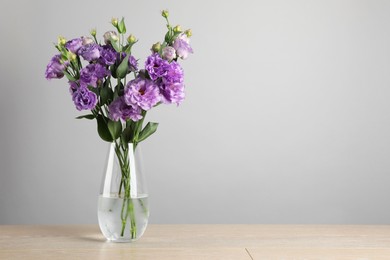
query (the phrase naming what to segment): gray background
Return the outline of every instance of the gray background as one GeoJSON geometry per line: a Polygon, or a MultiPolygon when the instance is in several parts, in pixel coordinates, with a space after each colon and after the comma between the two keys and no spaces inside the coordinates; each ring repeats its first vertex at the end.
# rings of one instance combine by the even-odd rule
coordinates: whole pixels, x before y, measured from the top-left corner
{"type": "Polygon", "coordinates": [[[143,63],[153,43],[162,39],[165,32],[165,22],[158,12],[168,7],[172,22],[193,30],[192,44],[195,54],[182,63],[185,73],[187,99],[180,107],[160,106],[149,114],[148,120],[160,122],[158,132],[144,143],[143,152],[151,203],[151,223],[390,223],[389,187],[390,183],[390,101],[390,1],[246,1],[186,1],[180,0],[160,1],[41,1],[1,0],[0,5],[0,78],[1,82],[0,105],[0,224],[20,224],[97,223],[96,204],[109,144],[99,140],[94,121],[74,120],[80,113],[74,108],[65,80],[45,81],[44,74],[46,64],[56,52],[52,44],[60,34],[69,39],[87,34],[95,26],[100,36],[111,27],[109,22],[112,16],[125,17],[129,31],[140,39],[133,52],[143,63]]]}

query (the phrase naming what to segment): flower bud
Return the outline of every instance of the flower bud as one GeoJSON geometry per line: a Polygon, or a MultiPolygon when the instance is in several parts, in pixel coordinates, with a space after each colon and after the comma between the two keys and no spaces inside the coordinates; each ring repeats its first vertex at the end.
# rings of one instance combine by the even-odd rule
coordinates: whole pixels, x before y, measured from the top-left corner
{"type": "Polygon", "coordinates": [[[173,30],[175,33],[180,32],[182,31],[180,25],[178,25],[174,27],[173,30]]]}
{"type": "Polygon", "coordinates": [[[168,18],[169,17],[169,13],[168,10],[163,10],[161,13],[164,18],[168,18]]]}
{"type": "Polygon", "coordinates": [[[90,32],[91,36],[95,37],[96,35],[96,29],[92,29],[90,32]]]}
{"type": "Polygon", "coordinates": [[[132,34],[128,36],[127,41],[129,44],[132,44],[136,42],[137,40],[134,35],[132,35],[132,34]]]}
{"type": "Polygon", "coordinates": [[[181,33],[174,41],[173,44],[173,48],[175,48],[177,56],[178,57],[182,59],[186,59],[190,53],[194,53],[190,44],[190,40],[185,33],[181,33]]]}
{"type": "Polygon", "coordinates": [[[165,46],[167,47],[163,48],[162,53],[162,57],[167,60],[170,61],[176,58],[176,51],[173,47],[169,46],[165,46]]]}
{"type": "Polygon", "coordinates": [[[95,41],[90,37],[85,37],[83,36],[81,37],[82,41],[82,45],[85,45],[93,43],[95,41]]]}
{"type": "Polygon", "coordinates": [[[192,32],[191,29],[187,29],[184,33],[188,36],[186,37],[191,37],[192,36],[192,32]]]}
{"type": "Polygon", "coordinates": [[[112,18],[111,21],[112,25],[116,27],[118,26],[118,19],[116,18],[112,18]]]}
{"type": "Polygon", "coordinates": [[[60,36],[58,38],[58,45],[63,46],[66,44],[66,39],[64,37],[60,36]]]}
{"type": "Polygon", "coordinates": [[[106,44],[107,44],[112,40],[116,42],[118,39],[117,33],[114,31],[109,31],[105,33],[104,33],[103,37],[106,44]]]}
{"type": "Polygon", "coordinates": [[[162,43],[158,42],[154,44],[153,43],[151,50],[154,52],[159,52],[161,48],[161,44],[162,43]]]}
{"type": "Polygon", "coordinates": [[[72,61],[76,60],[77,57],[76,54],[72,53],[73,52],[68,52],[67,55],[68,60],[72,61]]]}
{"type": "Polygon", "coordinates": [[[112,41],[117,42],[119,38],[118,37],[117,35],[112,35],[111,38],[112,41]]]}
{"type": "Polygon", "coordinates": [[[115,34],[116,35],[112,35],[111,38],[114,42],[117,42],[119,39],[117,35],[115,34]]]}

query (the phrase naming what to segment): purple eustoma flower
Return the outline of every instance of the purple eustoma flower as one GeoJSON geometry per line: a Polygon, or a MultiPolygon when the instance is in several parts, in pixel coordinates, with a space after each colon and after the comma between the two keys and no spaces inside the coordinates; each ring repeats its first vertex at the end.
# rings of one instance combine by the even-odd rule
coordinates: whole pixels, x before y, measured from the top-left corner
{"type": "Polygon", "coordinates": [[[97,81],[102,79],[106,76],[110,75],[110,71],[100,64],[95,63],[97,64],[90,64],[88,65],[84,68],[80,70],[80,81],[81,83],[95,87],[97,86],[97,81]]]}
{"type": "Polygon", "coordinates": [[[78,50],[78,54],[84,58],[86,60],[90,62],[91,61],[98,59],[100,56],[101,47],[97,44],[96,43],[92,43],[90,44],[84,45],[78,50]]]}
{"type": "Polygon", "coordinates": [[[137,71],[138,69],[138,61],[131,55],[130,54],[129,61],[129,71],[137,71]]]}
{"type": "Polygon", "coordinates": [[[159,89],[155,82],[148,79],[144,79],[139,77],[127,83],[125,90],[124,97],[124,101],[129,105],[136,105],[140,107],[145,110],[149,110],[160,101],[160,94],[159,89]]]}
{"type": "Polygon", "coordinates": [[[160,92],[162,97],[162,101],[167,104],[175,103],[178,105],[183,101],[185,97],[184,88],[184,73],[182,67],[176,61],[171,62],[168,70],[166,74],[162,79],[159,86],[160,88],[160,92]]]}
{"type": "Polygon", "coordinates": [[[182,83],[171,83],[169,84],[162,84],[160,87],[160,92],[162,97],[162,101],[166,104],[170,104],[175,103],[178,105],[183,101],[185,97],[184,88],[184,84],[182,83]]]}
{"type": "Polygon", "coordinates": [[[69,91],[72,96],[73,96],[73,94],[81,87],[86,88],[89,86],[83,82],[82,82],[79,80],[76,81],[71,81],[67,82],[69,83],[69,91]]]}
{"type": "Polygon", "coordinates": [[[184,80],[184,72],[179,63],[175,61],[172,61],[167,68],[167,72],[166,73],[162,78],[163,82],[166,83],[182,83],[184,80]]]}
{"type": "Polygon", "coordinates": [[[70,85],[69,90],[70,94],[71,92],[72,97],[73,95],[77,90],[79,88],[79,84],[77,80],[77,82],[75,81],[69,81],[69,87],[70,85]]]}
{"type": "Polygon", "coordinates": [[[73,53],[77,53],[80,48],[82,47],[83,43],[82,39],[80,38],[76,38],[71,40],[67,42],[66,41],[65,47],[70,51],[73,53]]]}
{"type": "Polygon", "coordinates": [[[129,105],[125,103],[123,96],[116,99],[110,104],[108,108],[109,112],[109,116],[111,120],[116,121],[120,120],[124,122],[129,119],[136,121],[140,120],[142,117],[141,112],[141,108],[137,106],[129,105]]]}
{"type": "Polygon", "coordinates": [[[103,79],[105,77],[110,75],[110,71],[103,66],[99,64],[95,64],[95,75],[96,75],[98,79],[103,79]]]}
{"type": "Polygon", "coordinates": [[[112,65],[115,63],[117,57],[116,52],[110,45],[105,45],[101,50],[101,54],[99,60],[100,63],[107,66],[112,65]]]}
{"type": "Polygon", "coordinates": [[[154,53],[148,57],[145,64],[145,68],[149,75],[152,80],[155,80],[161,77],[166,75],[168,67],[169,67],[169,63],[168,61],[161,58],[158,53],[154,53]]]}
{"type": "Polygon", "coordinates": [[[65,66],[61,61],[61,55],[55,55],[50,61],[46,68],[45,75],[46,79],[51,79],[55,78],[59,79],[63,77],[64,75],[63,71],[64,71],[66,67],[65,66]]]}
{"type": "Polygon", "coordinates": [[[185,59],[188,57],[189,53],[193,53],[192,47],[191,47],[189,43],[189,39],[185,33],[182,33],[176,38],[173,44],[174,49],[175,48],[177,56],[183,59],[185,59]]]}
{"type": "Polygon", "coordinates": [[[75,105],[77,110],[89,110],[94,109],[97,103],[97,98],[96,94],[89,90],[85,87],[80,87],[72,94],[72,99],[75,105]]]}
{"type": "Polygon", "coordinates": [[[162,51],[162,57],[167,60],[170,61],[176,58],[176,51],[173,47],[169,46],[166,46],[162,51]]]}

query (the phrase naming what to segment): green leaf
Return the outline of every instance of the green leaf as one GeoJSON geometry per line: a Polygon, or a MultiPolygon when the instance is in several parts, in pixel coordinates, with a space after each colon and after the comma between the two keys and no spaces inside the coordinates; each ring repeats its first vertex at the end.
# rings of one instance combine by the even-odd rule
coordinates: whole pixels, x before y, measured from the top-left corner
{"type": "Polygon", "coordinates": [[[109,130],[106,122],[108,122],[108,118],[101,116],[103,115],[98,115],[96,119],[97,119],[97,128],[99,136],[105,141],[109,142],[113,142],[114,139],[113,139],[109,130]]]}
{"type": "Polygon", "coordinates": [[[130,54],[131,50],[132,44],[128,44],[124,46],[124,51],[128,56],[130,54]]]}
{"type": "Polygon", "coordinates": [[[94,93],[98,96],[99,94],[99,88],[98,87],[94,87],[90,85],[87,86],[88,90],[89,90],[94,93]]]}
{"type": "Polygon", "coordinates": [[[165,42],[168,42],[166,43],[171,44],[173,39],[174,33],[172,29],[173,28],[169,28],[169,29],[165,36],[165,42]]]}
{"type": "Polygon", "coordinates": [[[109,120],[107,124],[107,126],[111,135],[111,136],[114,140],[121,136],[122,130],[122,125],[120,121],[113,121],[109,120]]]}
{"type": "Polygon", "coordinates": [[[118,78],[124,78],[126,75],[128,71],[128,63],[130,55],[126,55],[126,56],[118,67],[116,73],[118,78]]]}
{"type": "Polygon", "coordinates": [[[101,104],[108,104],[113,100],[113,96],[114,94],[111,88],[107,86],[103,86],[100,90],[100,95],[101,101],[100,99],[101,104]]]}
{"type": "Polygon", "coordinates": [[[109,78],[105,80],[103,84],[103,87],[109,87],[110,85],[110,78],[108,77],[109,78]]]}
{"type": "Polygon", "coordinates": [[[112,46],[116,51],[120,53],[121,51],[121,50],[120,46],[118,46],[116,41],[111,37],[110,38],[110,42],[112,46]]]}
{"type": "Polygon", "coordinates": [[[63,60],[67,60],[68,59],[66,53],[64,54],[63,52],[61,55],[61,59],[63,60]]]}
{"type": "Polygon", "coordinates": [[[96,117],[92,114],[86,114],[88,115],[84,115],[76,117],[76,119],[83,119],[83,118],[91,120],[95,118],[96,117]]]}
{"type": "Polygon", "coordinates": [[[165,42],[169,43],[170,42],[171,34],[170,36],[170,31],[168,31],[165,35],[164,40],[165,38],[165,42]]]}
{"type": "Polygon", "coordinates": [[[119,84],[115,86],[114,90],[113,99],[114,100],[120,96],[123,96],[124,91],[124,87],[122,82],[119,81],[119,84]]]}
{"type": "Polygon", "coordinates": [[[116,75],[117,68],[118,67],[114,64],[110,66],[111,75],[113,78],[117,78],[117,73],[116,75]]]}
{"type": "Polygon", "coordinates": [[[124,34],[126,33],[126,28],[124,20],[124,19],[123,17],[118,25],[118,29],[119,33],[124,34]]]}
{"type": "Polygon", "coordinates": [[[144,140],[154,133],[155,132],[156,132],[158,125],[158,123],[150,122],[148,122],[146,126],[144,128],[140,133],[137,141],[140,142],[144,140]]]}
{"type": "Polygon", "coordinates": [[[128,121],[127,126],[123,131],[122,134],[122,138],[125,143],[129,143],[133,139],[134,135],[134,128],[132,123],[128,121]]]}
{"type": "Polygon", "coordinates": [[[63,57],[67,58],[67,53],[68,53],[67,49],[63,46],[62,45],[58,45],[56,46],[58,50],[59,50],[63,57]]]}
{"type": "Polygon", "coordinates": [[[63,71],[64,75],[68,78],[68,80],[72,81],[76,81],[78,79],[76,79],[72,76],[66,71],[65,70],[63,71]]]}

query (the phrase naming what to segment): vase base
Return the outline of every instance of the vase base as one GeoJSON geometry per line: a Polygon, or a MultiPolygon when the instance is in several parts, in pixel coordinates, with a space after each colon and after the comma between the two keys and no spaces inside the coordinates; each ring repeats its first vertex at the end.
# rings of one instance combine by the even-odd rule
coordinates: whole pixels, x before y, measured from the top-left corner
{"type": "Polygon", "coordinates": [[[114,239],[107,238],[107,242],[114,243],[131,243],[136,241],[139,239],[130,239],[122,238],[124,239],[118,238],[120,239],[116,238],[112,238],[114,239]]]}
{"type": "Polygon", "coordinates": [[[148,202],[148,196],[145,194],[136,198],[124,199],[117,196],[106,197],[104,196],[99,196],[98,207],[98,214],[99,226],[103,234],[107,239],[109,241],[114,242],[125,243],[134,242],[142,236],[147,226],[149,217],[148,202]],[[132,210],[132,214],[126,214],[126,210],[130,207],[132,210]],[[122,219],[123,214],[126,218],[122,219]]]}

